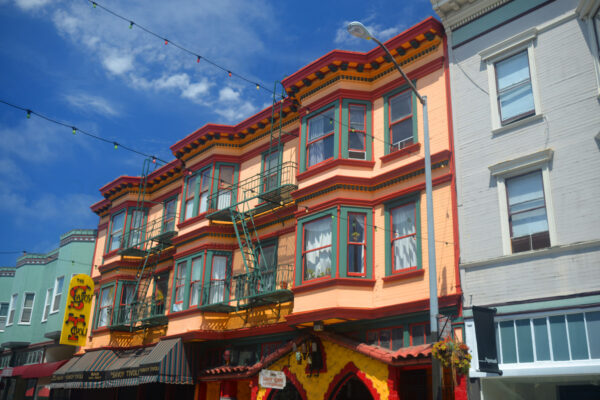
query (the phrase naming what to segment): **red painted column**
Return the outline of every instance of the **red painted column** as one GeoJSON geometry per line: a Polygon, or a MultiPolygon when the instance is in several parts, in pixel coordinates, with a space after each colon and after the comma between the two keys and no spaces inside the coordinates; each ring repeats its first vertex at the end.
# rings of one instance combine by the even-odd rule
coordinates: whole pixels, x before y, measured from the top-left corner
{"type": "Polygon", "coordinates": [[[220,400],[237,400],[237,382],[235,381],[225,381],[221,383],[220,388],[220,400]]]}
{"type": "Polygon", "coordinates": [[[457,384],[454,388],[454,400],[468,400],[467,391],[467,380],[468,378],[462,375],[457,375],[457,384]]]}

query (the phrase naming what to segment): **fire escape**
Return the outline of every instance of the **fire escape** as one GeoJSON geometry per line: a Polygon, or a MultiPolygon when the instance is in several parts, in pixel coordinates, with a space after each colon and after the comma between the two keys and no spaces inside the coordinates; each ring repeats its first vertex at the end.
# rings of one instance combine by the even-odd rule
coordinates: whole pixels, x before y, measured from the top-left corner
{"type": "Polygon", "coordinates": [[[268,304],[279,304],[293,299],[291,288],[294,275],[293,264],[278,264],[277,259],[269,259],[265,253],[257,232],[256,219],[293,203],[291,194],[297,187],[295,176],[296,166],[295,162],[281,162],[283,146],[282,136],[288,134],[283,131],[283,100],[276,102],[274,89],[269,146],[263,172],[236,183],[219,182],[219,189],[208,197],[209,208],[206,217],[216,223],[231,223],[234,229],[238,245],[242,255],[244,273],[233,276],[229,265],[224,280],[211,280],[202,286],[202,303],[200,307],[203,311],[222,312],[251,308],[268,304]],[[278,127],[274,127],[276,107],[279,111],[278,127]],[[270,157],[274,154],[274,160],[270,157]]]}
{"type": "Polygon", "coordinates": [[[131,214],[127,234],[123,236],[119,254],[124,257],[132,258],[139,262],[139,268],[136,275],[135,289],[130,289],[133,293],[119,293],[113,313],[111,328],[115,330],[134,331],[160,325],[167,324],[165,309],[167,292],[158,297],[155,293],[149,296],[148,291],[155,277],[155,270],[164,251],[172,246],[172,238],[176,235],[175,224],[177,219],[175,201],[171,207],[166,206],[159,217],[153,218],[149,213],[149,208],[156,203],[146,200],[147,192],[148,177],[156,167],[156,160],[145,159],[140,181],[136,205],[131,214]],[[121,295],[125,300],[119,302],[121,295]]]}

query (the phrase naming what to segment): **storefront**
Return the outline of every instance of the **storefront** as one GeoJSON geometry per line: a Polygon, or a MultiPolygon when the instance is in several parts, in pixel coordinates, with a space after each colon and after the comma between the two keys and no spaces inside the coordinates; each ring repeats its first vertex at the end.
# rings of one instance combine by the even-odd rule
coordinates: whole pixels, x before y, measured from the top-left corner
{"type": "Polygon", "coordinates": [[[56,362],[24,365],[15,367],[5,367],[0,374],[2,379],[0,383],[1,391],[1,398],[4,399],[18,400],[23,399],[27,400],[48,398],[50,395],[50,378],[53,373],[68,361],[65,360],[56,362]]]}

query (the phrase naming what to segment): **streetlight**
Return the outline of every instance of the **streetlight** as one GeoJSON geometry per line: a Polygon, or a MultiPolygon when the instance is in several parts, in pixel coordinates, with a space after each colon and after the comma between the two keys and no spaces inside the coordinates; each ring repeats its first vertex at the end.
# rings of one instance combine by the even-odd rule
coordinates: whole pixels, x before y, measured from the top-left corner
{"type": "MultiPolygon", "coordinates": [[[[435,246],[435,240],[433,214],[432,189],[432,181],[430,147],[427,107],[427,100],[426,96],[421,96],[412,82],[406,75],[384,44],[373,36],[362,23],[356,21],[350,23],[347,27],[348,32],[352,35],[367,40],[372,40],[378,44],[386,53],[418,99],[423,107],[424,142],[425,162],[426,198],[428,245],[429,269],[430,320],[430,328],[432,337],[438,340],[438,311],[437,280],[435,246]]],[[[432,357],[432,388],[433,400],[441,399],[441,370],[439,361],[432,357]]]]}

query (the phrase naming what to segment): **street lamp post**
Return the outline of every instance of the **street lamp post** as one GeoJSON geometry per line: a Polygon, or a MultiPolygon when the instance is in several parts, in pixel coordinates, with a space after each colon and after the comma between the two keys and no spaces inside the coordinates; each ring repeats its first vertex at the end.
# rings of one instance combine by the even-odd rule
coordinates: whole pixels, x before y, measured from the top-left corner
{"type": "MultiPolygon", "coordinates": [[[[434,340],[438,340],[438,306],[436,262],[434,225],[433,216],[432,183],[431,161],[427,105],[427,97],[420,95],[412,81],[408,78],[385,45],[377,39],[373,37],[362,23],[356,21],[350,23],[347,28],[348,32],[354,36],[368,40],[372,40],[378,44],[386,53],[418,99],[423,107],[424,144],[425,162],[426,198],[428,244],[429,274],[430,318],[430,325],[431,335],[434,340]]],[[[441,399],[441,367],[439,361],[432,357],[432,392],[434,400],[441,399]]]]}

